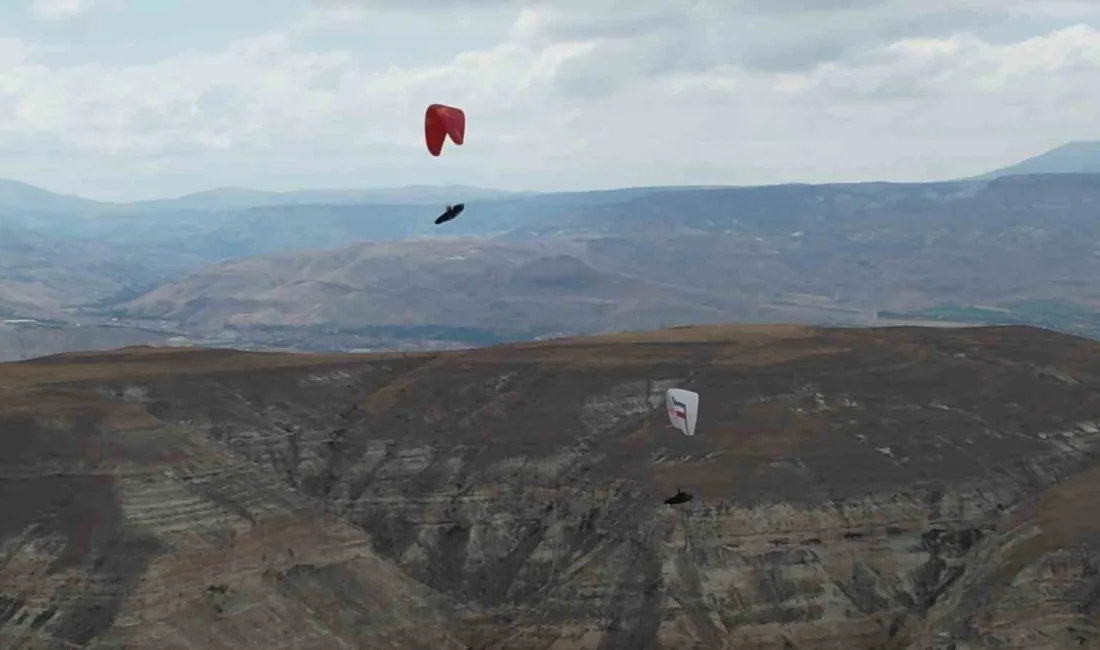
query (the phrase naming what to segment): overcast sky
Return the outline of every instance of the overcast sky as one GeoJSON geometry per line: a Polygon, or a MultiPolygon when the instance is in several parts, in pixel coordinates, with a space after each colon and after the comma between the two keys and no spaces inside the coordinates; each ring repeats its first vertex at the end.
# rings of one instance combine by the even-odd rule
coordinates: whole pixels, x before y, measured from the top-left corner
{"type": "Polygon", "coordinates": [[[57,191],[110,200],[161,197],[229,185],[273,190],[455,183],[514,189],[573,189],[654,184],[748,184],[850,180],[933,180],[981,173],[1073,140],[1100,140],[1100,0],[1082,0],[497,0],[6,0],[0,7],[0,175],[57,191]],[[468,115],[467,143],[431,158],[423,143],[423,109],[434,101],[461,106],[468,115]]]}

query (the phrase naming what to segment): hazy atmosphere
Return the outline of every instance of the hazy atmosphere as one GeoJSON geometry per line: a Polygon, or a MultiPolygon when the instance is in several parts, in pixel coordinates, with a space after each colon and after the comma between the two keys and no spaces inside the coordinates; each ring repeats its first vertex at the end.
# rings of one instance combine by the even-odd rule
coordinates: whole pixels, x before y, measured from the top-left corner
{"type": "Polygon", "coordinates": [[[511,0],[39,0],[0,2],[0,647],[16,650],[151,648],[155,650],[834,650],[1100,650],[1100,3],[1095,0],[511,0]]]}
{"type": "Polygon", "coordinates": [[[0,25],[0,175],[53,190],[106,200],[159,198],[228,185],[260,189],[353,188],[412,184],[466,184],[506,189],[553,190],[645,185],[950,179],[982,173],[1073,140],[1094,139],[1100,94],[1100,4],[1089,0],[853,0],[849,1],[743,0],[368,1],[210,0],[40,0],[2,3],[0,25]],[[433,101],[461,106],[471,114],[469,145],[437,161],[424,156],[420,133],[422,108],[433,101]]]}

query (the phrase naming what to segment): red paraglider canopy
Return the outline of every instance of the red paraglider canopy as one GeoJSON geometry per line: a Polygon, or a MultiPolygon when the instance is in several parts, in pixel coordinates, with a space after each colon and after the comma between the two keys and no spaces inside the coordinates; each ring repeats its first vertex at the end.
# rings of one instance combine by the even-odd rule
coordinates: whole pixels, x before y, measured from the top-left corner
{"type": "Polygon", "coordinates": [[[428,106],[425,115],[425,138],[428,150],[434,156],[440,156],[445,138],[449,137],[456,145],[462,145],[464,141],[465,127],[465,114],[461,109],[440,104],[433,104],[428,106]]]}

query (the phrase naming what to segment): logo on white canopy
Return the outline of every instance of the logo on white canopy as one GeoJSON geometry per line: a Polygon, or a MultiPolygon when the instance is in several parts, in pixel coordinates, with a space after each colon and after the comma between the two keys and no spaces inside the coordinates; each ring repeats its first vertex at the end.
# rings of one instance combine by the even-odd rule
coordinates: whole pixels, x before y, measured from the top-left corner
{"type": "Polygon", "coordinates": [[[683,389],[673,388],[666,391],[666,405],[671,425],[679,430],[685,435],[694,436],[697,419],[699,398],[697,393],[683,389]]]}

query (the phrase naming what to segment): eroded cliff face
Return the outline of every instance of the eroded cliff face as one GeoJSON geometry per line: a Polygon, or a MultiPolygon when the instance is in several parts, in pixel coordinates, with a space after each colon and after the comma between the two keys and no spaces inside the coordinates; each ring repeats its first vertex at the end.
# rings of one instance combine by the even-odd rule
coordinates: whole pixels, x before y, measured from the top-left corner
{"type": "Polygon", "coordinates": [[[68,379],[199,371],[191,380],[210,383],[218,369],[287,364],[285,359],[202,353],[163,354],[140,351],[104,357],[88,356],[0,366],[0,440],[3,446],[0,482],[0,646],[7,648],[137,647],[180,648],[466,648],[453,634],[450,603],[373,552],[368,537],[352,524],[318,510],[312,500],[297,494],[284,477],[231,452],[203,433],[157,420],[145,408],[148,393],[139,381],[127,381],[120,393],[96,380],[71,383],[68,379]]]}
{"type": "MultiPolygon", "coordinates": [[[[53,554],[74,554],[85,575],[130,576],[90,639],[206,642],[197,629],[225,647],[337,647],[337,637],[349,647],[585,648],[1100,648],[1096,627],[1100,569],[1100,345],[1026,328],[852,331],[793,328],[691,328],[644,335],[599,338],[434,355],[314,359],[249,354],[245,369],[231,358],[144,370],[132,362],[125,372],[85,371],[37,383],[36,393],[92,399],[112,417],[88,423],[54,422],[55,430],[108,444],[99,474],[75,473],[65,480],[106,483],[104,495],[72,507],[75,513],[115,511],[113,546],[84,551],[61,530],[53,554]],[[701,393],[698,435],[690,439],[666,426],[662,393],[673,385],[701,393]],[[679,486],[696,497],[674,508],[661,501],[679,486]],[[132,564],[117,570],[108,565],[122,555],[132,564]]],[[[59,584],[58,560],[43,549],[46,532],[23,522],[7,524],[1,614],[5,638],[75,637],[57,616],[33,627],[50,602],[22,586],[59,584]]],[[[44,467],[42,450],[26,449],[29,466],[44,467]]],[[[94,588],[65,587],[87,602],[94,588]]],[[[48,506],[23,504],[40,518],[48,506]]]]}

